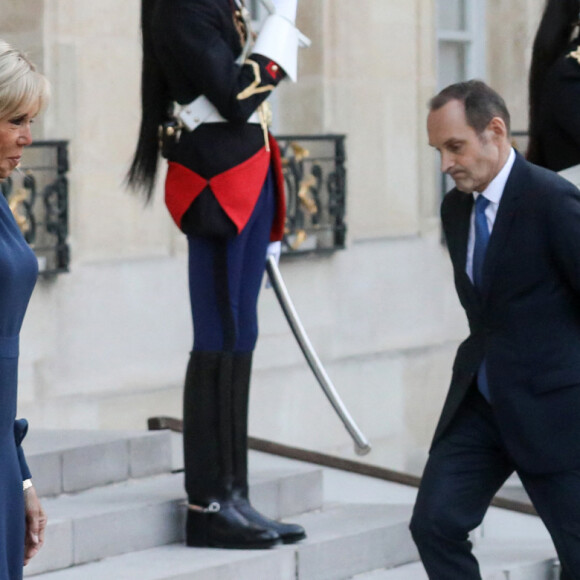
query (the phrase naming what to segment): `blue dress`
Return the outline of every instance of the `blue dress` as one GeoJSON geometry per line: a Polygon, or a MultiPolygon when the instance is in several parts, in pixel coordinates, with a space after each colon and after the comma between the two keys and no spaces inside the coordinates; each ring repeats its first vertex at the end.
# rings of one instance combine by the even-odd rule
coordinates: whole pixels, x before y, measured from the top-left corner
{"type": "Polygon", "coordinates": [[[22,236],[5,198],[0,194],[0,580],[21,580],[23,573],[23,561],[25,530],[25,517],[22,484],[30,475],[20,444],[26,433],[27,424],[25,420],[16,421],[18,356],[19,352],[19,334],[26,309],[38,275],[38,265],[36,257],[22,236]]]}

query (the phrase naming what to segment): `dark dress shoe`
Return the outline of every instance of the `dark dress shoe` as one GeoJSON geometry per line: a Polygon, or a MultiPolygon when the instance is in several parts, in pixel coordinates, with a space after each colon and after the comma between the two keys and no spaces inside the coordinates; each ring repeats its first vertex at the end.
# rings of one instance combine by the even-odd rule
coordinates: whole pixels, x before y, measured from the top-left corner
{"type": "Polygon", "coordinates": [[[189,508],[187,513],[186,532],[186,545],[192,547],[210,547],[232,549],[266,549],[281,543],[281,537],[272,529],[261,526],[249,520],[238,511],[230,501],[219,506],[219,511],[200,511],[189,508]]]}
{"type": "Polygon", "coordinates": [[[236,510],[249,521],[263,528],[275,531],[285,545],[297,542],[306,538],[306,533],[303,527],[297,524],[279,522],[263,515],[256,510],[246,499],[240,498],[235,501],[236,510]]]}

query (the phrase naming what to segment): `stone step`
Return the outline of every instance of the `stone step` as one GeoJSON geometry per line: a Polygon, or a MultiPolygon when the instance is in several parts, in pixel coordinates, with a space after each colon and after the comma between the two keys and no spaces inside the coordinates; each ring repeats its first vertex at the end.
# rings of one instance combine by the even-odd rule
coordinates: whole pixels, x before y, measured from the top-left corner
{"type": "Polygon", "coordinates": [[[167,431],[120,431],[46,430],[34,429],[26,437],[23,445],[38,494],[43,497],[82,491],[94,487],[124,481],[130,478],[141,478],[171,471],[171,434],[167,431]]]}
{"type": "MultiPolygon", "coordinates": [[[[178,473],[131,480],[74,494],[63,495],[42,500],[49,519],[45,546],[27,567],[27,575],[60,569],[117,555],[182,541],[185,511],[185,496],[183,488],[183,474],[178,473]]],[[[256,469],[250,478],[251,496],[255,506],[270,517],[280,518],[321,508],[322,499],[322,472],[318,467],[304,466],[276,471],[274,462],[267,471],[256,469]]]]}
{"type": "MultiPolygon", "coordinates": [[[[525,544],[512,542],[480,541],[474,551],[478,558],[483,580],[557,580],[555,564],[555,552],[553,546],[545,542],[525,542],[525,544]]],[[[417,562],[393,569],[383,569],[353,576],[350,580],[428,580],[428,577],[422,565],[417,562]]]]}
{"type": "Polygon", "coordinates": [[[249,551],[188,548],[182,545],[174,545],[108,558],[98,562],[37,576],[34,580],[102,580],[108,578],[120,580],[343,580],[361,572],[381,567],[398,566],[418,559],[407,528],[412,507],[399,505],[368,505],[331,505],[317,512],[305,514],[292,519],[306,526],[308,538],[299,544],[276,547],[266,551],[249,551]]]}
{"type": "Polygon", "coordinates": [[[235,550],[210,550],[187,548],[182,545],[170,545],[110,558],[94,563],[49,573],[33,576],[33,580],[200,580],[296,580],[295,569],[294,552],[277,548],[262,551],[254,550],[243,551],[235,550]]]}
{"type": "Polygon", "coordinates": [[[394,567],[418,560],[418,555],[408,529],[412,509],[411,505],[365,504],[337,505],[330,509],[326,509],[319,513],[304,514],[297,520],[306,528],[310,540],[297,547],[297,577],[301,580],[326,580],[345,579],[355,574],[382,567],[394,567]]]}
{"type": "Polygon", "coordinates": [[[248,456],[248,465],[250,476],[250,500],[257,510],[275,519],[279,519],[321,509],[323,505],[323,469],[318,466],[267,454],[251,451],[248,456]]]}

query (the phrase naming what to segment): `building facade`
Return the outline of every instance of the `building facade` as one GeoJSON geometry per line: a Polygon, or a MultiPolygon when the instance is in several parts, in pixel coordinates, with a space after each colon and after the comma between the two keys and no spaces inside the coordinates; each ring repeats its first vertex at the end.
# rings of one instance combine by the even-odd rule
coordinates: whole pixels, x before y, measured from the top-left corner
{"type": "MultiPolygon", "coordinates": [[[[447,389],[455,349],[468,330],[453,288],[450,263],[441,239],[438,211],[442,191],[436,156],[426,143],[426,103],[440,85],[472,76],[482,77],[507,98],[515,129],[526,130],[527,74],[531,45],[544,0],[300,0],[298,25],[314,42],[300,54],[300,82],[279,88],[275,103],[277,133],[346,134],[348,182],[348,247],[331,255],[284,260],[280,266],[311,339],[348,408],[375,447],[368,461],[402,469],[419,470],[447,389]]],[[[27,0],[5,0],[0,36],[29,53],[53,82],[53,103],[36,125],[36,138],[70,141],[70,272],[39,281],[22,333],[19,414],[28,417],[33,427],[109,429],[144,428],[149,415],[181,415],[181,388],[192,339],[187,289],[186,244],[163,206],[160,187],[150,207],[124,189],[123,182],[136,141],[139,118],[140,49],[138,0],[27,0]]],[[[351,443],[308,369],[270,290],[263,290],[260,305],[261,335],[255,361],[250,430],[253,435],[297,446],[351,455],[351,443]]]]}

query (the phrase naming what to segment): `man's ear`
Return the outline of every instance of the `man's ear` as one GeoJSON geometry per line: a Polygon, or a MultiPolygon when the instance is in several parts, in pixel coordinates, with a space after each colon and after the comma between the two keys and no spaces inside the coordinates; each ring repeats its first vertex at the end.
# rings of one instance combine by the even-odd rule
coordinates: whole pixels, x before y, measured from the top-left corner
{"type": "Polygon", "coordinates": [[[500,140],[507,139],[508,131],[504,120],[500,117],[493,117],[487,126],[487,130],[492,134],[495,139],[500,140]]]}

